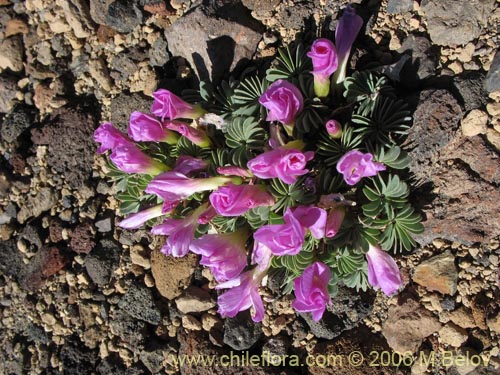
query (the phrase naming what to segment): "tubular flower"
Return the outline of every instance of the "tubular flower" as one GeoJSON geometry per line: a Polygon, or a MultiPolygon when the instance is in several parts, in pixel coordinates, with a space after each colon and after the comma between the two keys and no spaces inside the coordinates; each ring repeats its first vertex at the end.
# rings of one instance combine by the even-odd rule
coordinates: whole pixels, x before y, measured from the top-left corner
{"type": "Polygon", "coordinates": [[[204,160],[187,155],[181,155],[177,158],[176,165],[174,171],[178,172],[182,174],[187,175],[193,172],[197,172],[205,170],[208,166],[208,163],[204,160]]]}
{"type": "Polygon", "coordinates": [[[100,155],[108,150],[112,150],[119,146],[129,145],[133,144],[127,136],[117,129],[116,129],[112,123],[107,122],[101,124],[94,132],[94,140],[102,145],[96,150],[100,155]]]}
{"type": "Polygon", "coordinates": [[[221,176],[205,178],[190,178],[183,174],[175,171],[168,171],[156,177],[150,182],[145,190],[146,193],[152,193],[157,195],[165,200],[171,201],[184,199],[195,193],[210,190],[214,190],[225,184],[232,182],[238,182],[239,177],[227,177],[221,176]]]}
{"type": "Polygon", "coordinates": [[[249,210],[256,207],[265,206],[269,206],[274,204],[274,199],[265,189],[265,187],[258,185],[240,185],[228,184],[211,193],[209,198],[211,203],[217,214],[224,216],[237,216],[242,215],[249,210]]]}
{"type": "Polygon", "coordinates": [[[346,210],[344,206],[338,206],[331,209],[328,214],[326,225],[326,237],[330,238],[335,236],[339,231],[345,217],[346,210]]]}
{"type": "Polygon", "coordinates": [[[294,290],[296,298],[292,303],[292,307],[299,312],[311,312],[314,321],[319,321],[323,315],[327,304],[331,303],[331,299],[328,290],[328,284],[331,277],[331,271],[326,265],[320,262],[315,262],[306,268],[301,276],[294,280],[294,290]]]}
{"type": "Polygon", "coordinates": [[[323,238],[325,235],[325,229],[327,222],[327,214],[325,210],[321,208],[312,206],[299,206],[293,211],[293,215],[299,222],[303,227],[309,229],[309,230],[314,238],[319,239],[323,238]]]}
{"type": "Polygon", "coordinates": [[[364,177],[368,177],[375,176],[378,172],[387,169],[382,163],[374,162],[373,159],[373,155],[369,153],[364,154],[356,150],[352,150],[343,155],[338,162],[336,168],[338,172],[342,174],[346,183],[351,186],[356,184],[364,177]]]}
{"type": "Polygon", "coordinates": [[[160,251],[166,255],[171,255],[175,257],[184,257],[189,251],[190,246],[194,238],[195,232],[198,225],[198,218],[208,206],[205,204],[199,207],[188,216],[182,219],[167,218],[163,223],[152,228],[151,233],[157,235],[164,235],[169,236],[160,251]]]}
{"type": "Polygon", "coordinates": [[[210,147],[211,143],[209,138],[205,131],[198,129],[186,124],[181,124],[178,128],[179,133],[183,136],[188,139],[194,144],[198,146],[203,148],[210,147]]]}
{"type": "Polygon", "coordinates": [[[289,135],[293,132],[293,127],[296,116],[303,110],[303,97],[299,89],[295,85],[285,80],[280,79],[271,84],[259,99],[259,103],[265,107],[268,110],[267,121],[277,121],[283,124],[289,135]]]}
{"type": "Polygon", "coordinates": [[[341,138],[342,134],[342,129],[341,124],[336,120],[332,119],[328,121],[327,121],[325,125],[327,132],[331,138],[337,139],[341,138]]]}
{"type": "Polygon", "coordinates": [[[311,58],[313,66],[314,86],[315,94],[321,98],[328,96],[330,89],[330,76],[337,70],[338,64],[337,52],[334,44],[329,39],[318,39],[313,42],[310,50],[306,55],[311,58]]]}
{"type": "Polygon", "coordinates": [[[152,116],[138,111],[131,113],[128,130],[128,134],[133,140],[138,141],[165,142],[171,144],[176,144],[179,138],[177,134],[163,127],[161,122],[152,116]]]}
{"type": "Polygon", "coordinates": [[[227,291],[218,297],[218,303],[219,307],[218,312],[223,317],[235,317],[241,311],[251,309],[252,320],[256,322],[262,321],[264,314],[264,308],[262,299],[259,293],[259,289],[264,273],[259,271],[257,267],[252,270],[245,272],[237,277],[224,283],[217,285],[215,289],[222,289],[231,288],[227,291]]]}
{"type": "Polygon", "coordinates": [[[381,289],[388,296],[393,296],[403,284],[401,278],[400,272],[396,263],[392,257],[384,251],[379,248],[370,244],[369,247],[369,251],[365,254],[368,262],[368,282],[376,289],[381,289]]]}
{"type": "Polygon", "coordinates": [[[150,112],[163,120],[166,118],[172,120],[179,118],[194,119],[202,116],[205,112],[199,105],[192,105],[186,102],[168,90],[160,89],[153,93],[154,101],[150,112]]]}
{"type": "Polygon", "coordinates": [[[247,166],[254,175],[262,179],[277,178],[288,184],[293,184],[299,176],[306,174],[308,171],[305,167],[308,161],[312,160],[314,156],[314,152],[310,151],[304,153],[304,152],[294,149],[289,149],[282,147],[280,147],[259,155],[248,162],[247,166]]]}
{"type": "Polygon", "coordinates": [[[118,226],[125,229],[136,229],[149,220],[161,216],[165,214],[162,209],[163,205],[161,204],[156,206],[155,206],[136,213],[131,215],[119,223],[118,226]]]}
{"type": "Polygon", "coordinates": [[[138,149],[134,144],[131,143],[126,145],[121,145],[114,148],[110,156],[110,160],[121,170],[127,173],[135,173],[156,175],[167,170],[168,167],[148,156],[138,149]]]}
{"type": "Polygon", "coordinates": [[[207,234],[193,241],[189,247],[192,252],[201,256],[200,264],[209,267],[214,277],[217,282],[227,281],[236,277],[243,271],[247,264],[247,257],[245,247],[246,240],[249,235],[244,231],[238,231],[238,232],[218,234],[207,234]]]}

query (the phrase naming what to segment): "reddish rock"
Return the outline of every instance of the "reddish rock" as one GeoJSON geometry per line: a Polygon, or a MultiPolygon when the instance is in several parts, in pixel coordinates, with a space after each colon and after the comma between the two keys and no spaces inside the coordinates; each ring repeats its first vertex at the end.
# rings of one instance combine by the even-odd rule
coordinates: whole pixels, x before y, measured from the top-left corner
{"type": "Polygon", "coordinates": [[[152,14],[158,15],[162,17],[171,16],[176,14],[177,13],[173,10],[169,10],[166,5],[165,2],[161,1],[160,2],[149,4],[144,5],[144,10],[152,14]]]}
{"type": "Polygon", "coordinates": [[[449,252],[445,252],[445,253],[435,256],[421,263],[416,267],[413,278],[414,282],[424,287],[430,291],[437,291],[443,294],[453,295],[457,292],[458,272],[455,265],[455,257],[449,252]]]}
{"type": "Polygon", "coordinates": [[[42,287],[47,279],[49,277],[55,274],[64,268],[69,261],[69,258],[65,255],[56,247],[45,248],[45,246],[37,252],[23,272],[20,278],[20,284],[25,290],[34,291],[42,287]]]}
{"type": "Polygon", "coordinates": [[[70,246],[72,250],[78,253],[88,254],[93,249],[96,244],[94,240],[95,235],[91,223],[81,223],[73,230],[72,237],[70,242],[70,246]]]}
{"type": "Polygon", "coordinates": [[[51,218],[49,222],[49,237],[51,242],[53,243],[57,243],[63,240],[62,234],[63,228],[61,223],[58,219],[52,218],[51,218]]]}

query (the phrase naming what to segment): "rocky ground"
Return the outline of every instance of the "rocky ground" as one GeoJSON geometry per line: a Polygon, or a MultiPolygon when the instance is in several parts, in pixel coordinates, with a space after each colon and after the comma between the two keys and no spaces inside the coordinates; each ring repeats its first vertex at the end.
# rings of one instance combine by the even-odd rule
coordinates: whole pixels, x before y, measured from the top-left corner
{"type": "Polygon", "coordinates": [[[132,110],[149,110],[151,93],[159,86],[179,90],[196,85],[196,77],[221,79],[235,61],[273,57],[279,46],[294,39],[301,29],[332,31],[345,1],[251,0],[234,1],[146,0],[0,0],[0,273],[0,372],[4,374],[272,374],[500,374],[499,236],[500,232],[500,54],[495,55],[499,46],[500,8],[495,0],[384,0],[354,1],[366,22],[352,65],[360,68],[373,61],[398,69],[407,60],[399,75],[401,92],[414,108],[414,124],[406,144],[414,159],[411,170],[415,178],[414,200],[425,217],[426,230],[414,252],[398,257],[406,285],[404,291],[391,299],[374,292],[359,294],[343,289],[320,324],[292,312],[289,296],[276,296],[276,284],[271,278],[265,298],[268,312],[262,324],[253,324],[244,313],[231,320],[217,316],[212,277],[198,266],[196,255],[174,260],[160,254],[158,240],[145,231],[121,231],[114,226],[120,218],[112,184],[105,178],[106,160],[98,155],[91,135],[101,120],[111,120],[124,130],[132,110]],[[308,355],[341,355],[344,362],[325,366],[271,366],[260,361],[258,366],[193,367],[175,362],[184,355],[222,355],[242,350],[257,355],[264,352],[299,356],[303,365],[308,355]],[[366,359],[355,364],[349,356],[356,350],[366,359]]]}

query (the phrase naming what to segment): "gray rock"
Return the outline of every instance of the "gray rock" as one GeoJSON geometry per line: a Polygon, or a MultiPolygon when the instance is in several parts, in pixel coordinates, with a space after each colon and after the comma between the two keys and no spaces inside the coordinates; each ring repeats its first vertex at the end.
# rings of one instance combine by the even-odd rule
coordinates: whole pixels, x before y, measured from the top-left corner
{"type": "Polygon", "coordinates": [[[262,330],[261,323],[256,323],[251,320],[250,314],[246,311],[238,314],[236,317],[226,319],[224,329],[224,335],[223,342],[236,350],[246,350],[251,348],[259,340],[262,335],[262,330]]]}
{"type": "Polygon", "coordinates": [[[114,98],[111,103],[111,122],[119,129],[126,132],[128,127],[130,113],[134,111],[150,112],[152,103],[152,99],[148,98],[141,94],[136,93],[130,95],[122,93],[114,98]]]}
{"type": "Polygon", "coordinates": [[[413,10],[413,0],[389,0],[387,6],[387,12],[390,14],[395,14],[408,12],[413,10]]]}
{"type": "Polygon", "coordinates": [[[165,352],[159,348],[155,350],[143,351],[139,354],[139,358],[146,367],[152,374],[156,374],[160,372],[164,367],[163,362],[165,358],[165,352]]]}
{"type": "Polygon", "coordinates": [[[39,228],[36,227],[32,225],[26,225],[19,236],[19,238],[27,240],[30,244],[34,245],[37,249],[42,247],[42,242],[39,231],[39,228]]]}
{"type": "Polygon", "coordinates": [[[487,24],[487,20],[494,8],[495,4],[495,0],[423,0],[421,6],[426,18],[429,33],[432,41],[437,44],[442,46],[455,45],[463,45],[477,38],[481,34],[482,30],[487,24]]]}
{"type": "Polygon", "coordinates": [[[87,272],[93,282],[99,286],[104,286],[110,281],[114,271],[117,268],[119,260],[119,247],[115,242],[108,240],[102,240],[96,248],[92,252],[92,253],[86,256],[84,263],[87,272]]]}
{"type": "Polygon", "coordinates": [[[21,271],[24,267],[23,259],[21,254],[18,250],[16,241],[17,240],[13,239],[8,241],[0,241],[0,273],[12,277],[17,278],[21,271]]]}
{"type": "Polygon", "coordinates": [[[329,312],[325,312],[321,320],[317,322],[313,320],[310,313],[301,313],[299,314],[305,321],[309,327],[311,332],[318,338],[321,338],[330,340],[334,338],[339,336],[346,328],[344,322],[339,318],[329,312]]]}
{"type": "Polygon", "coordinates": [[[139,1],[131,0],[90,0],[90,15],[96,23],[110,27],[120,32],[125,33],[131,32],[133,29],[141,23],[143,18],[141,10],[139,8],[139,1]]]}
{"type": "Polygon", "coordinates": [[[26,130],[33,125],[34,115],[31,107],[21,105],[15,107],[11,113],[5,117],[0,131],[2,138],[8,142],[13,142],[26,130]]]}
{"type": "Polygon", "coordinates": [[[170,58],[168,51],[168,46],[166,41],[163,37],[159,37],[159,38],[155,40],[150,49],[149,52],[150,65],[155,66],[161,66],[165,65],[170,58]]]}
{"type": "MultiPolygon", "coordinates": [[[[273,357],[276,358],[285,358],[289,351],[290,345],[287,339],[283,337],[279,336],[277,337],[273,337],[268,340],[262,347],[263,358],[266,359],[265,353],[269,353],[268,357],[272,362],[273,357]]],[[[272,363],[271,361],[270,365],[273,365],[277,366],[281,363],[272,363]]]]}
{"type": "Polygon", "coordinates": [[[95,226],[99,232],[104,233],[110,232],[112,229],[112,223],[111,218],[104,218],[106,219],[99,220],[95,222],[95,226]]]}
{"type": "Polygon", "coordinates": [[[411,84],[414,82],[407,82],[414,77],[421,80],[429,77],[435,75],[438,62],[439,51],[436,51],[436,49],[426,37],[420,36],[415,36],[410,34],[404,41],[398,52],[407,54],[411,56],[411,68],[408,68],[409,63],[406,64],[401,75],[401,80],[411,84]]]}
{"type": "Polygon", "coordinates": [[[481,108],[488,102],[488,93],[485,89],[485,74],[478,72],[466,72],[454,79],[454,84],[461,96],[464,107],[467,112],[473,109],[481,108]]]}
{"type": "Polygon", "coordinates": [[[28,218],[34,217],[38,217],[39,215],[55,206],[58,200],[58,192],[51,188],[45,187],[47,188],[41,188],[37,194],[33,196],[30,195],[21,207],[19,212],[17,216],[17,219],[21,224],[26,222],[28,218]]]}
{"type": "MultiPolygon", "coordinates": [[[[17,86],[17,81],[14,77],[6,76],[0,76],[0,113],[6,113],[10,112],[14,105],[17,100],[16,95],[18,87],[17,86]]],[[[2,137],[4,137],[3,132],[4,125],[2,125],[2,137]]]]}
{"type": "Polygon", "coordinates": [[[137,65],[125,54],[119,54],[114,56],[111,62],[111,67],[113,70],[110,74],[111,77],[116,80],[123,81],[127,80],[130,76],[134,74],[138,69],[137,65]]]}
{"type": "Polygon", "coordinates": [[[0,42],[0,69],[9,69],[15,72],[19,72],[24,69],[23,60],[23,46],[21,38],[18,36],[12,36],[0,42]]]}
{"type": "Polygon", "coordinates": [[[134,347],[142,345],[147,334],[147,325],[144,321],[136,319],[120,309],[121,310],[114,311],[110,317],[109,325],[112,333],[120,338],[120,340],[134,347]]]}
{"type": "MultiPolygon", "coordinates": [[[[197,8],[178,20],[169,28],[165,32],[169,49],[173,56],[182,56],[188,61],[201,80],[210,79],[214,82],[218,82],[226,74],[235,68],[238,63],[244,63],[243,59],[250,59],[255,52],[263,30],[255,30],[243,25],[251,22],[245,23],[243,19],[237,20],[239,23],[206,15],[201,8],[197,8]]],[[[243,18],[244,14],[237,15],[243,18]]]]}
{"type": "Polygon", "coordinates": [[[133,284],[121,300],[118,305],[123,311],[133,317],[155,325],[159,324],[161,317],[160,311],[154,302],[151,290],[143,286],[133,284]]]}
{"type": "Polygon", "coordinates": [[[497,52],[494,58],[486,77],[485,83],[485,87],[488,93],[500,90],[500,52],[497,52]]]}

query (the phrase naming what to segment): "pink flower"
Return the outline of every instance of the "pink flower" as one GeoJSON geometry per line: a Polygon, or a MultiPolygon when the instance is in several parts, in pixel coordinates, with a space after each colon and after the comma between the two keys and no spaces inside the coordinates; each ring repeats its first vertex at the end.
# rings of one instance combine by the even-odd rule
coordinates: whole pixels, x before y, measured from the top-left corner
{"type": "Polygon", "coordinates": [[[210,147],[211,143],[209,138],[205,131],[198,129],[186,124],[182,124],[177,128],[180,134],[188,139],[194,144],[202,148],[206,147],[210,147]]]}
{"type": "Polygon", "coordinates": [[[375,176],[378,172],[387,169],[382,163],[374,162],[373,160],[373,155],[369,153],[364,154],[356,150],[347,152],[345,155],[344,154],[338,162],[336,168],[339,173],[343,174],[345,182],[349,185],[354,185],[360,181],[364,177],[375,176]]]}
{"type": "Polygon", "coordinates": [[[251,313],[253,321],[257,322],[262,321],[264,314],[264,308],[262,299],[259,293],[259,287],[264,275],[256,268],[252,270],[245,272],[234,279],[218,285],[217,284],[216,289],[220,289],[231,288],[227,291],[218,297],[218,303],[219,307],[218,312],[223,317],[235,317],[240,312],[250,308],[252,309],[251,313]]]}
{"type": "Polygon", "coordinates": [[[217,169],[217,173],[223,175],[234,176],[247,177],[251,177],[251,173],[248,170],[241,167],[235,166],[226,166],[222,167],[218,167],[217,169]]]}
{"type": "Polygon", "coordinates": [[[194,239],[195,232],[198,226],[198,219],[201,214],[206,208],[206,204],[199,207],[188,216],[182,219],[167,218],[163,223],[152,228],[151,233],[157,235],[164,235],[168,236],[166,241],[161,250],[166,256],[171,255],[175,257],[183,257],[188,253],[191,244],[194,239]]]}
{"type": "Polygon", "coordinates": [[[177,134],[163,127],[161,122],[154,117],[138,111],[134,111],[130,116],[128,131],[128,134],[133,140],[138,141],[165,142],[171,144],[176,144],[179,138],[177,134]]]}
{"type": "Polygon", "coordinates": [[[127,173],[151,174],[153,175],[161,173],[168,169],[166,166],[148,156],[138,149],[134,144],[131,143],[126,145],[120,145],[114,148],[110,156],[110,160],[121,170],[127,173]]]}
{"type": "Polygon", "coordinates": [[[326,224],[326,237],[330,238],[335,236],[338,232],[342,224],[345,217],[345,207],[341,206],[333,208],[329,211],[326,224]]]}
{"type": "Polygon", "coordinates": [[[368,282],[376,289],[381,289],[388,296],[394,295],[403,284],[401,279],[400,272],[396,263],[392,257],[384,251],[383,251],[378,247],[369,245],[369,250],[366,254],[368,265],[368,282]]]}
{"type": "Polygon", "coordinates": [[[181,173],[174,171],[169,171],[157,176],[150,182],[144,192],[155,194],[167,201],[183,200],[193,194],[199,192],[211,190],[214,190],[225,184],[232,182],[238,182],[237,177],[227,177],[221,176],[205,178],[190,178],[181,173]]]}
{"type": "Polygon", "coordinates": [[[285,125],[293,126],[296,116],[303,110],[303,97],[299,89],[288,81],[282,80],[277,80],[267,88],[263,95],[259,99],[259,103],[268,109],[267,121],[278,121],[285,125]]]}
{"type": "Polygon", "coordinates": [[[232,279],[238,276],[247,265],[247,257],[245,246],[248,235],[244,232],[240,232],[217,234],[207,234],[193,241],[190,246],[190,250],[196,254],[201,255],[201,259],[200,264],[209,267],[216,281],[220,282],[232,279]]]}
{"type": "Polygon", "coordinates": [[[255,176],[262,179],[277,178],[288,184],[293,184],[299,176],[306,174],[308,171],[305,167],[308,161],[312,160],[315,154],[311,151],[304,153],[298,150],[280,147],[259,155],[248,162],[247,166],[255,176]]]}
{"type": "Polygon", "coordinates": [[[154,101],[151,110],[152,113],[163,120],[167,118],[171,120],[181,118],[195,119],[203,115],[205,111],[198,105],[194,106],[186,102],[168,90],[160,89],[153,93],[154,101]]]}
{"type": "Polygon", "coordinates": [[[335,39],[337,50],[339,64],[339,68],[335,74],[337,84],[343,81],[345,77],[347,64],[352,46],[363,24],[362,18],[356,14],[355,10],[348,4],[345,10],[337,25],[335,33],[335,39]]]}
{"type": "Polygon", "coordinates": [[[209,199],[217,214],[224,216],[238,216],[242,215],[250,209],[262,206],[269,206],[274,204],[274,198],[269,193],[265,191],[265,187],[258,185],[240,185],[228,184],[211,193],[209,199]]]}
{"type": "Polygon", "coordinates": [[[102,145],[97,149],[97,153],[101,154],[108,150],[112,150],[119,146],[130,145],[132,143],[128,137],[117,129],[116,129],[112,123],[106,122],[108,123],[103,123],[95,130],[94,135],[94,140],[102,145]]]}
{"type": "Polygon", "coordinates": [[[269,248],[263,244],[257,241],[254,241],[254,246],[251,257],[251,264],[257,265],[257,269],[262,272],[264,272],[269,268],[271,259],[273,254],[269,248]]]}
{"type": "Polygon", "coordinates": [[[309,229],[313,237],[317,239],[322,239],[325,235],[325,228],[327,220],[327,214],[324,209],[312,206],[299,206],[293,211],[293,215],[299,222],[303,227],[309,229]]]}
{"type": "Polygon", "coordinates": [[[217,213],[214,208],[210,205],[200,216],[198,219],[198,223],[201,224],[206,224],[210,222],[216,215],[217,217],[217,213]]]}
{"type": "Polygon", "coordinates": [[[271,224],[260,227],[254,234],[254,240],[266,246],[275,255],[295,255],[301,251],[305,236],[306,230],[293,214],[291,210],[288,208],[283,217],[285,222],[284,224],[271,224]]]}
{"type": "Polygon", "coordinates": [[[330,82],[330,76],[334,73],[338,66],[337,52],[334,44],[329,39],[316,39],[312,45],[310,50],[306,55],[312,59],[313,69],[312,73],[314,76],[314,86],[315,92],[318,97],[325,97],[329,94],[330,82]]]}
{"type": "Polygon", "coordinates": [[[138,228],[147,221],[152,219],[163,215],[164,213],[162,209],[162,204],[155,206],[136,213],[129,216],[118,224],[119,227],[126,229],[136,229],[138,228]]]}
{"type": "Polygon", "coordinates": [[[332,119],[328,121],[327,121],[325,125],[327,131],[330,137],[337,139],[341,137],[342,135],[342,129],[341,124],[336,120],[332,119]]]}
{"type": "Polygon", "coordinates": [[[208,163],[204,160],[187,155],[180,155],[176,161],[176,165],[173,171],[186,175],[190,174],[192,172],[197,172],[205,170],[208,166],[208,163]]]}
{"type": "Polygon", "coordinates": [[[326,265],[320,262],[315,262],[306,268],[301,276],[294,280],[294,290],[296,298],[292,303],[292,307],[297,311],[302,313],[307,312],[311,312],[314,321],[319,321],[323,315],[326,308],[326,305],[331,303],[331,299],[328,290],[328,284],[331,277],[331,271],[326,265]]]}

